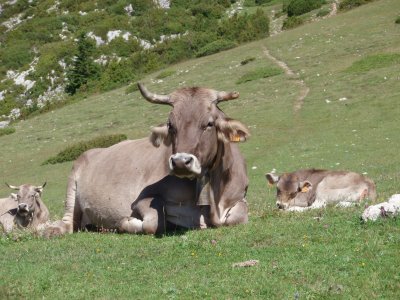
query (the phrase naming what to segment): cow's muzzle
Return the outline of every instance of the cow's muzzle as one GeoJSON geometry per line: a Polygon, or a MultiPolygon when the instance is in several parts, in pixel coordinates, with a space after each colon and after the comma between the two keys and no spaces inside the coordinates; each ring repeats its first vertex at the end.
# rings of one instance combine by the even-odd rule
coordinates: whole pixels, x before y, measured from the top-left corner
{"type": "Polygon", "coordinates": [[[277,208],[280,209],[284,210],[288,208],[288,204],[285,204],[281,202],[276,202],[277,208]]]}
{"type": "Polygon", "coordinates": [[[19,215],[24,216],[28,214],[30,210],[29,207],[29,205],[25,203],[20,203],[18,206],[17,211],[19,215]]]}
{"type": "Polygon", "coordinates": [[[196,156],[186,153],[177,153],[170,156],[169,163],[169,167],[173,175],[180,177],[187,177],[191,178],[197,176],[201,174],[201,166],[199,161],[196,156]]]}

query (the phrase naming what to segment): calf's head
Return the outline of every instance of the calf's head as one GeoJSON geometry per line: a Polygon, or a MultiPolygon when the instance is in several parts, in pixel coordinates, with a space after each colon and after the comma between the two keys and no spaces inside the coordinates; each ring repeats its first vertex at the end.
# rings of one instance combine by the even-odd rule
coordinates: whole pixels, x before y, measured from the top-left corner
{"type": "Polygon", "coordinates": [[[12,193],[11,196],[13,198],[18,202],[17,211],[17,216],[28,219],[31,219],[37,210],[40,210],[43,203],[41,200],[41,195],[46,184],[45,182],[42,186],[35,186],[26,184],[19,186],[15,186],[7,184],[8,187],[12,189],[17,190],[16,194],[12,193]]]}
{"type": "Polygon", "coordinates": [[[246,127],[238,121],[229,118],[216,106],[220,102],[235,99],[239,97],[238,92],[226,92],[203,88],[183,88],[175,91],[168,95],[159,95],[149,92],[143,85],[139,83],[139,89],[144,98],[152,103],[159,104],[164,104],[172,106],[167,123],[154,128],[153,127],[151,139],[154,145],[158,146],[162,143],[172,146],[172,154],[169,159],[169,167],[172,174],[181,177],[187,177],[192,178],[202,176],[204,172],[212,167],[216,160],[222,144],[232,142],[243,142],[248,138],[249,133],[246,127]]]}
{"type": "Polygon", "coordinates": [[[300,181],[297,175],[289,173],[290,174],[284,174],[280,176],[273,173],[267,173],[265,176],[270,185],[276,185],[277,192],[276,199],[276,204],[279,209],[287,209],[291,206],[296,205],[296,197],[301,193],[305,193],[309,191],[312,187],[311,182],[307,181],[300,181]]]}

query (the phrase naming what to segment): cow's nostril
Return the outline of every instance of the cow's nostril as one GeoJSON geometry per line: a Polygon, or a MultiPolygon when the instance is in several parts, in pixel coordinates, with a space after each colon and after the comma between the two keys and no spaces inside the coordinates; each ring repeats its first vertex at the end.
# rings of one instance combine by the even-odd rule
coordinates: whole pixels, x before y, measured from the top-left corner
{"type": "Polygon", "coordinates": [[[176,163],[174,159],[171,159],[171,163],[172,167],[176,167],[176,163]]]}
{"type": "Polygon", "coordinates": [[[278,209],[283,209],[283,205],[279,203],[276,203],[278,209]]]}
{"type": "Polygon", "coordinates": [[[27,210],[28,209],[28,205],[24,203],[22,203],[18,205],[19,209],[23,210],[27,210]]]}
{"type": "Polygon", "coordinates": [[[193,159],[192,157],[187,157],[185,160],[185,165],[188,166],[192,163],[193,159]]]}

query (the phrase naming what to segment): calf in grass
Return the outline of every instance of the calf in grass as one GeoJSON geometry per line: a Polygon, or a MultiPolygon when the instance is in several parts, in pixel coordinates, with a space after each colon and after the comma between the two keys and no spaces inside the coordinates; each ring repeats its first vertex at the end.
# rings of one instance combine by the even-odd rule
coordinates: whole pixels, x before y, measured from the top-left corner
{"type": "Polygon", "coordinates": [[[42,200],[41,195],[46,184],[46,183],[41,186],[35,186],[27,184],[19,186],[6,185],[12,189],[17,190],[17,194],[13,193],[7,198],[0,199],[0,223],[7,234],[12,231],[15,225],[24,228],[30,228],[37,230],[47,222],[49,218],[49,212],[42,200]]]}
{"type": "Polygon", "coordinates": [[[324,207],[328,204],[337,204],[341,206],[348,206],[357,203],[366,198],[376,200],[376,188],[374,182],[368,178],[360,174],[347,171],[337,171],[310,169],[306,169],[280,175],[273,173],[266,173],[267,181],[272,185],[276,184],[277,192],[277,197],[276,206],[280,209],[295,211],[303,211],[308,209],[324,207]]]}

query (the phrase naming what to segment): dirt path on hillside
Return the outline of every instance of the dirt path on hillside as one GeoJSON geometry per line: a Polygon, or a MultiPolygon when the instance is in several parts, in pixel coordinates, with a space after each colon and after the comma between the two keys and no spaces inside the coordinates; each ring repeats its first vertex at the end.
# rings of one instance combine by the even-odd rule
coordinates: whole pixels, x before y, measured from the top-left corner
{"type": "MultiPolygon", "coordinates": [[[[284,62],[279,60],[275,57],[271,55],[268,49],[264,45],[263,50],[266,57],[272,61],[282,69],[283,69],[286,75],[290,78],[294,79],[294,83],[300,87],[300,91],[299,94],[295,100],[293,107],[294,113],[300,110],[304,104],[304,100],[307,96],[311,89],[306,85],[304,81],[298,78],[298,77],[290,67],[284,62]]],[[[282,17],[272,21],[272,29],[271,36],[279,34],[282,32],[281,28],[283,21],[282,17]]],[[[337,9],[339,4],[339,0],[335,0],[331,5],[330,13],[323,18],[328,18],[337,15],[337,9]]]]}
{"type": "Polygon", "coordinates": [[[268,49],[264,46],[263,48],[263,52],[267,58],[274,62],[277,65],[282,69],[289,78],[292,78],[294,83],[300,87],[300,92],[295,101],[293,105],[293,110],[296,112],[300,110],[302,108],[304,101],[310,90],[310,88],[306,85],[304,81],[298,78],[298,74],[297,76],[292,69],[290,69],[288,65],[284,62],[279,60],[275,57],[271,55],[268,49]]]}

